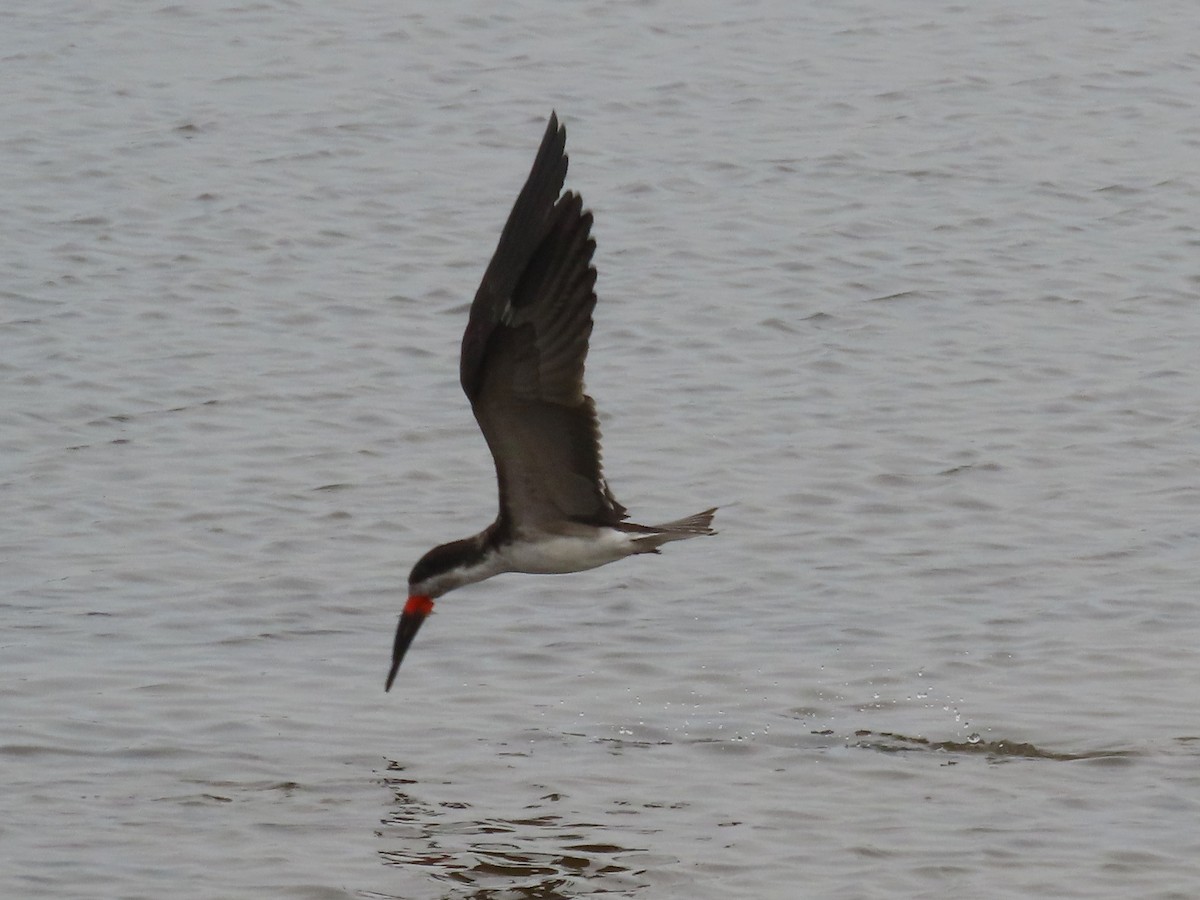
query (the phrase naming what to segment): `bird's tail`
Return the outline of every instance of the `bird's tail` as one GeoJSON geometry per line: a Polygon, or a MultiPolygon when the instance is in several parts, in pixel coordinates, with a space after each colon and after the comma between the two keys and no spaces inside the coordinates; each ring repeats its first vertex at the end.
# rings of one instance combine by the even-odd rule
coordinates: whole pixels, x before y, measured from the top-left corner
{"type": "Polygon", "coordinates": [[[637,539],[633,542],[638,546],[637,553],[658,552],[658,547],[668,542],[704,535],[713,535],[717,533],[711,526],[717,508],[713,508],[678,520],[652,526],[631,526],[626,523],[621,527],[646,533],[637,539]]]}

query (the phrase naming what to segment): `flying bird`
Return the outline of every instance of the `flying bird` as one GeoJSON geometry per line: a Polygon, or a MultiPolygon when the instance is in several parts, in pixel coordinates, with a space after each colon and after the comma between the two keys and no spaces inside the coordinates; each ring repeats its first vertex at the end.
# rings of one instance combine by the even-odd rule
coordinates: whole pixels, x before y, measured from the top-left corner
{"type": "Polygon", "coordinates": [[[409,595],[398,623],[385,691],[390,689],[407,649],[439,597],[451,590],[507,572],[546,574],[584,571],[634,554],[655,553],[667,542],[716,533],[710,527],[716,508],[653,527],[626,522],[626,509],[615,499],[602,474],[599,430],[594,401],[584,391],[583,376],[596,299],[591,215],[576,192],[562,190],[568,165],[564,129],[553,112],[531,171],[514,204],[471,307],[461,349],[460,381],[495,462],[499,491],[499,516],[477,535],[432,548],[410,571],[409,595]]]}

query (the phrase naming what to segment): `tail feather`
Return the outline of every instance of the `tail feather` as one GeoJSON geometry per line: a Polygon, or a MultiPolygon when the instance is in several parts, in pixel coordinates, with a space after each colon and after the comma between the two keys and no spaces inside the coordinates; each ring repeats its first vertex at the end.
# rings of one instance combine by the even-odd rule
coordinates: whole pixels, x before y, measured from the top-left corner
{"type": "Polygon", "coordinates": [[[657,553],[660,546],[668,542],[704,535],[713,535],[717,533],[711,526],[717,507],[677,520],[653,526],[641,526],[623,522],[620,527],[624,530],[642,532],[646,536],[637,538],[634,542],[638,546],[637,553],[657,553]]]}
{"type": "Polygon", "coordinates": [[[712,535],[717,533],[711,528],[711,523],[718,508],[711,508],[702,512],[674,521],[653,526],[649,526],[656,532],[671,533],[676,533],[683,537],[688,537],[696,535],[712,535]]]}

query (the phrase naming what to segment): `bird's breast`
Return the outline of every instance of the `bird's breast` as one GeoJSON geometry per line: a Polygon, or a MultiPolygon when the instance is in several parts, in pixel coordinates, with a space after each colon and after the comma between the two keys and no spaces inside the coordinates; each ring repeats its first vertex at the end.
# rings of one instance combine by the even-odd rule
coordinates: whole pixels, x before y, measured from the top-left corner
{"type": "Polygon", "coordinates": [[[510,571],[534,574],[553,574],[575,572],[597,567],[630,555],[636,551],[630,535],[613,529],[598,528],[586,536],[562,535],[541,535],[517,540],[503,547],[501,553],[510,571]]]}

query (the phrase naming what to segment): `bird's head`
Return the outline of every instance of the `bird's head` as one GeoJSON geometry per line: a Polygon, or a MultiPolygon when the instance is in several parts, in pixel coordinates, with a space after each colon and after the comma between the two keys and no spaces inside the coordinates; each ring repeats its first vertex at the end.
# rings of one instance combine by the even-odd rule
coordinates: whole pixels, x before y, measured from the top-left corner
{"type": "Polygon", "coordinates": [[[385,685],[385,690],[390,690],[406,651],[426,618],[432,611],[435,599],[456,588],[488,577],[480,563],[482,540],[478,537],[451,542],[435,547],[423,556],[411,570],[408,585],[408,598],[400,617],[394,641],[392,663],[385,685]]]}
{"type": "Polygon", "coordinates": [[[471,559],[478,554],[478,540],[470,538],[437,546],[425,554],[412,568],[408,581],[409,595],[435,599],[456,588],[470,582],[467,577],[471,559]]]}

